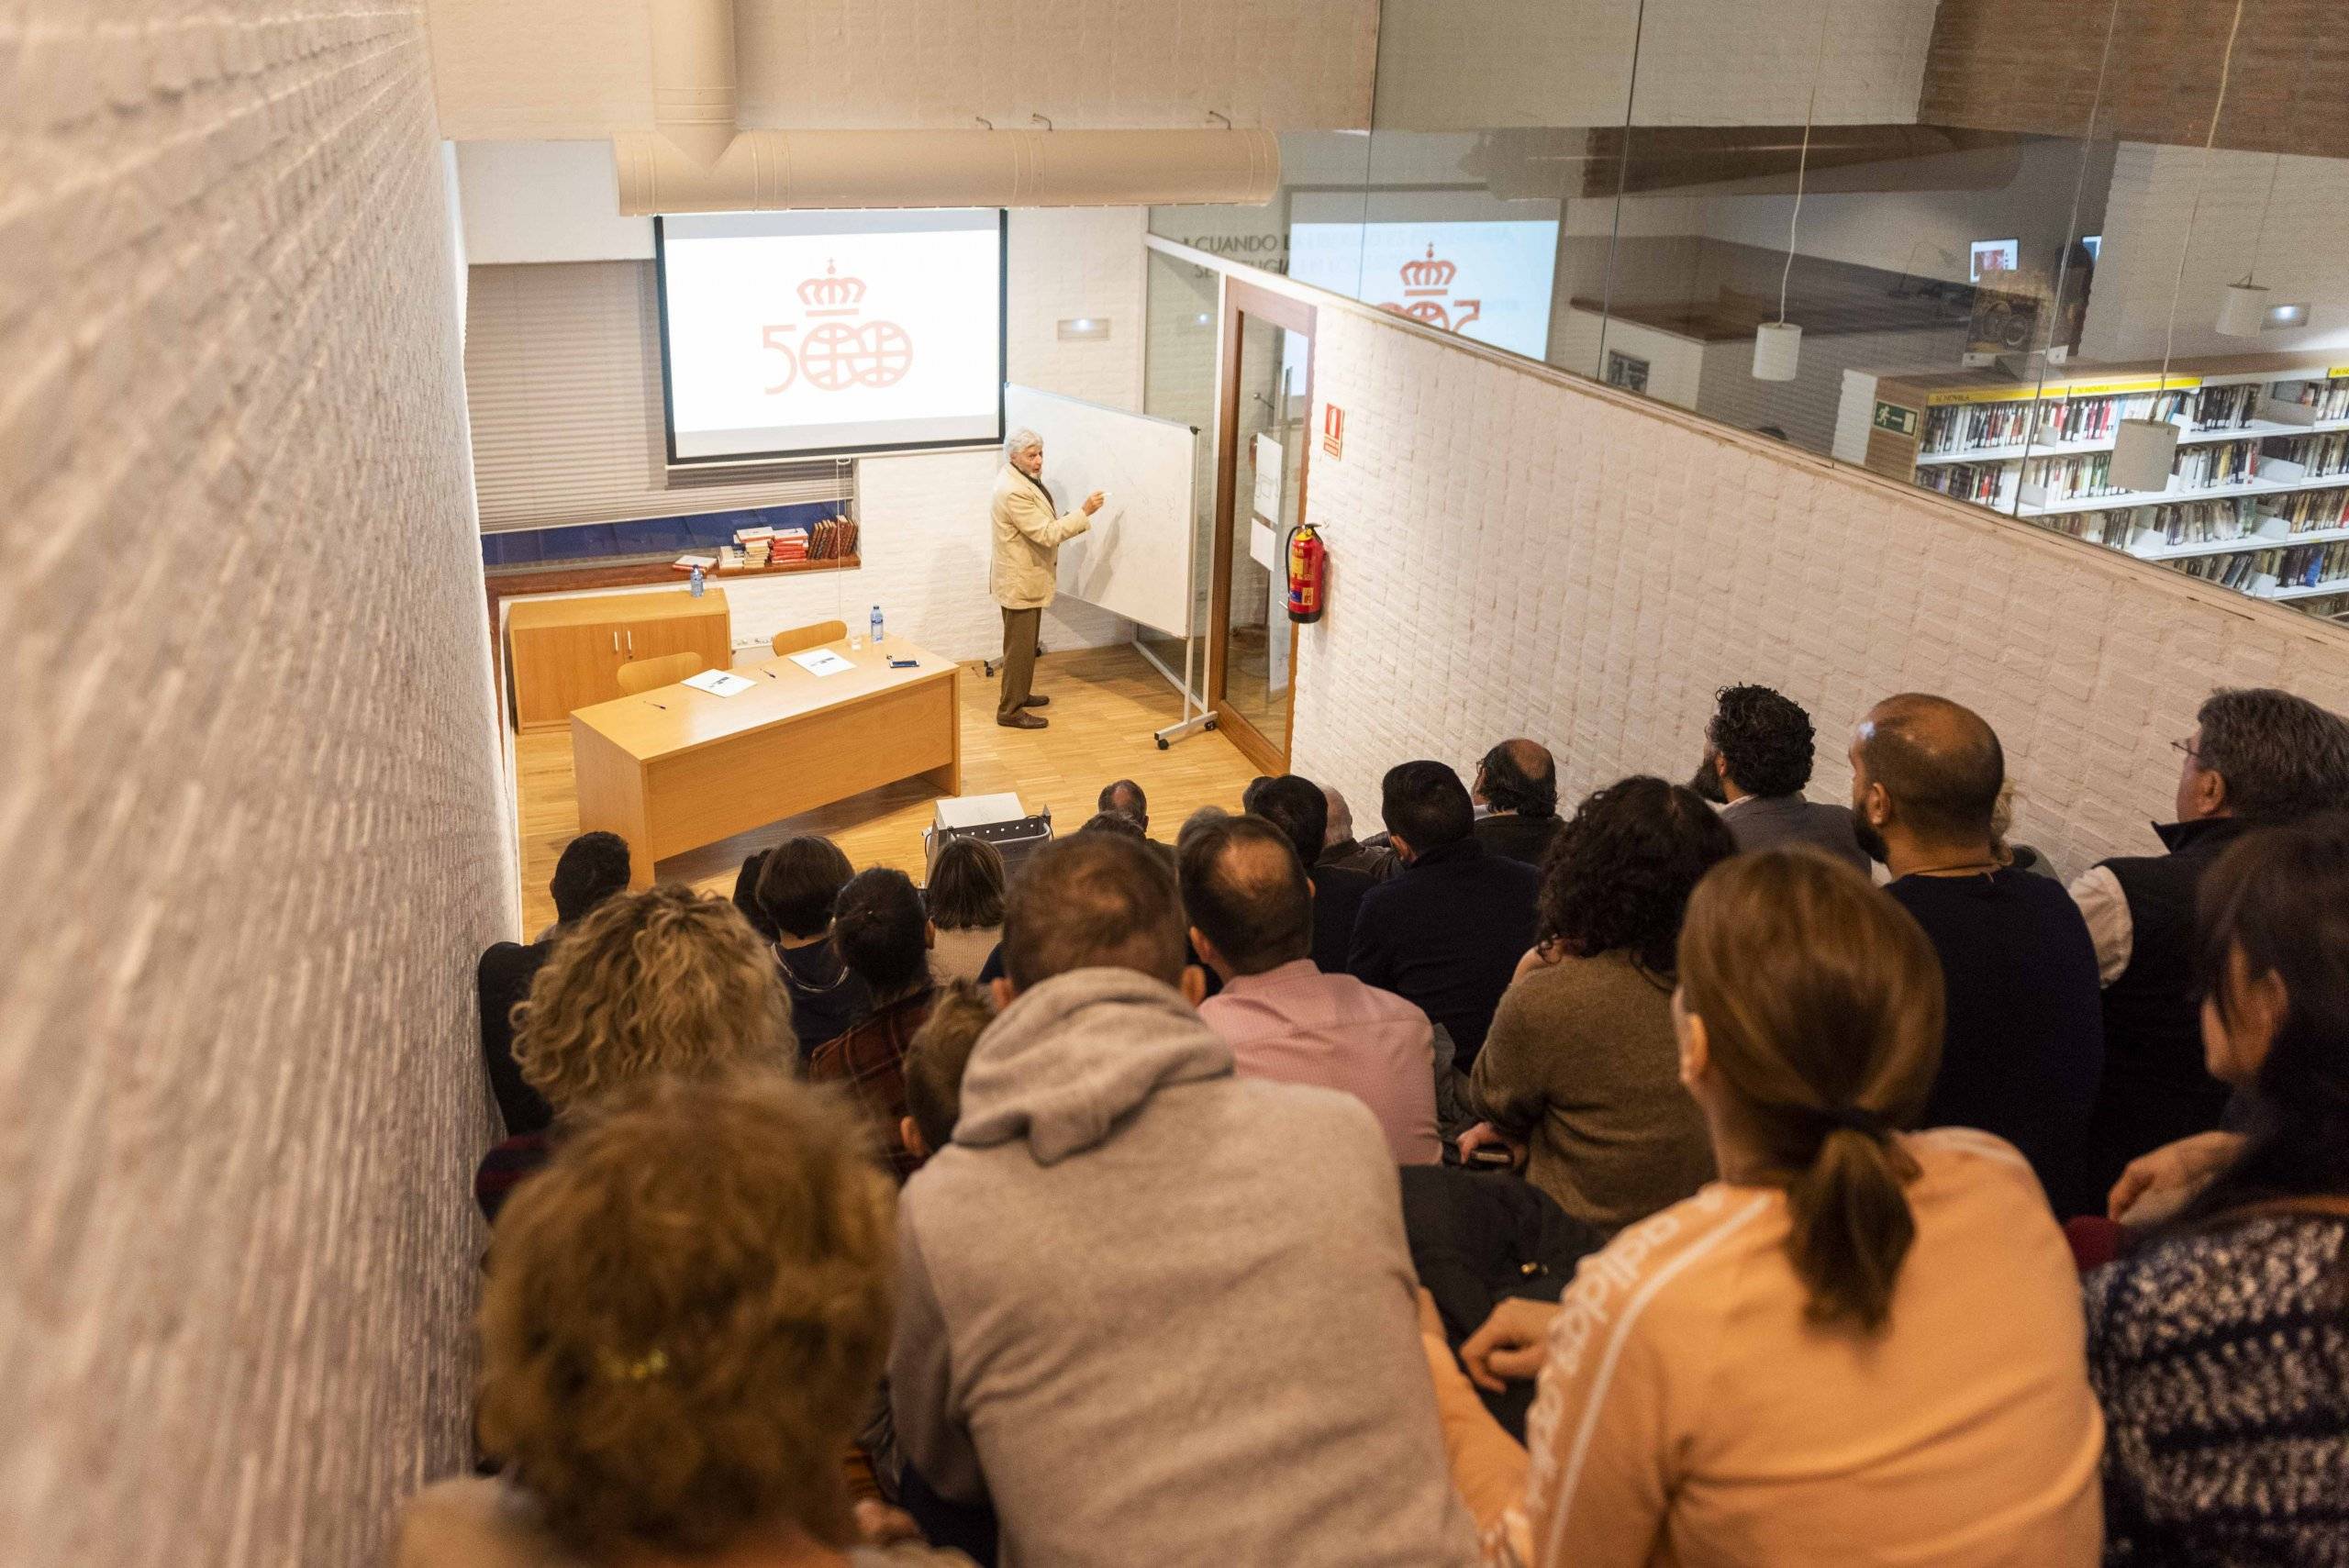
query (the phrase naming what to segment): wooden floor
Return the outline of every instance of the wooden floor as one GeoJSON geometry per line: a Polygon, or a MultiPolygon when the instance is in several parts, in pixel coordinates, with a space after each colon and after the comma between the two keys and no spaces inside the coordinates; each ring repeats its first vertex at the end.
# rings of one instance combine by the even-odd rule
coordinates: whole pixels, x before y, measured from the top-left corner
{"type": "MultiPolygon", "coordinates": [[[[1051,808],[1058,832],[1071,832],[1093,814],[1100,786],[1120,776],[1134,779],[1149,795],[1152,836],[1168,840],[1186,814],[1208,803],[1237,809],[1240,795],[1257,772],[1220,733],[1200,733],[1157,751],[1152,732],[1182,717],[1182,700],[1170,684],[1130,646],[1046,654],[1038,662],[1036,687],[1052,697],[1044,731],[1004,729],[993,720],[998,686],[974,662],[963,666],[963,785],[966,794],[1015,792],[1030,812],[1051,808]]],[[[739,865],[749,853],[795,831],[832,837],[859,868],[883,863],[922,873],[921,829],[930,822],[932,795],[926,785],[912,782],[889,786],[659,862],[658,877],[729,895],[739,865]]],[[[523,734],[517,740],[524,933],[533,936],[555,918],[548,884],[561,850],[579,830],[568,728],[523,734]]]]}

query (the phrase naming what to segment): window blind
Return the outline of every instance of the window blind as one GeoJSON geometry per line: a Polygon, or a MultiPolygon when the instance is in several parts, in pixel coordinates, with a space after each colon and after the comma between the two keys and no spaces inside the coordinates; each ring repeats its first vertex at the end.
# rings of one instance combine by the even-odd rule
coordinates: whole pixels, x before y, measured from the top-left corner
{"type": "Polygon", "coordinates": [[[740,507],[848,501],[852,494],[854,462],[829,459],[672,474],[666,465],[653,262],[636,261],[474,266],[470,271],[464,361],[480,526],[484,532],[678,516],[740,507]]]}

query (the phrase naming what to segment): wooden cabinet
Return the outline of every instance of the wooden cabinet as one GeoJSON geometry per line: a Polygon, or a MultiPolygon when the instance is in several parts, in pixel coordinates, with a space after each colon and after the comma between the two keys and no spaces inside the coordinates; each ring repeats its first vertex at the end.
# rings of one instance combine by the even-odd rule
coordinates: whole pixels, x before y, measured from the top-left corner
{"type": "Polygon", "coordinates": [[[686,651],[701,654],[709,668],[727,669],[731,658],[730,615],[723,589],[711,587],[697,600],[685,588],[638,594],[518,601],[508,605],[506,628],[518,728],[528,729],[564,724],[573,710],[618,697],[618,671],[626,662],[686,651]]]}

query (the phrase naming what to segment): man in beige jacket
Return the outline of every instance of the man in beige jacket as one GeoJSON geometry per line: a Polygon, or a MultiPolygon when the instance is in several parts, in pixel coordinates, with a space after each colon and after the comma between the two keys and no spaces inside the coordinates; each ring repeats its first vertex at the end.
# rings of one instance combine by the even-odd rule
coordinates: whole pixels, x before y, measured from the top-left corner
{"type": "Polygon", "coordinates": [[[1031,430],[1020,429],[1006,442],[1007,462],[993,489],[991,589],[1003,612],[1004,645],[997,723],[1009,728],[1041,729],[1048,722],[1031,710],[1046,706],[1050,698],[1030,692],[1041,613],[1054,595],[1058,546],[1087,529],[1105,495],[1098,491],[1086,497],[1079,511],[1056,516],[1056,505],[1041,480],[1044,457],[1042,439],[1031,430]]]}

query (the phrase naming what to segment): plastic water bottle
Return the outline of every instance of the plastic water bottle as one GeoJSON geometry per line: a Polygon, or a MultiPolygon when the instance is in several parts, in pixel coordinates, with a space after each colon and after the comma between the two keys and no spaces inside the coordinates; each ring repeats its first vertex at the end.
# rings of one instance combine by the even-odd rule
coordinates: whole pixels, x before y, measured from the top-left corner
{"type": "Polygon", "coordinates": [[[697,565],[692,569],[690,579],[690,593],[693,597],[697,598],[703,596],[705,590],[705,578],[703,569],[697,565]]]}
{"type": "Polygon", "coordinates": [[[876,604],[872,609],[870,618],[871,640],[873,645],[878,647],[885,639],[885,627],[883,612],[876,604]]]}

